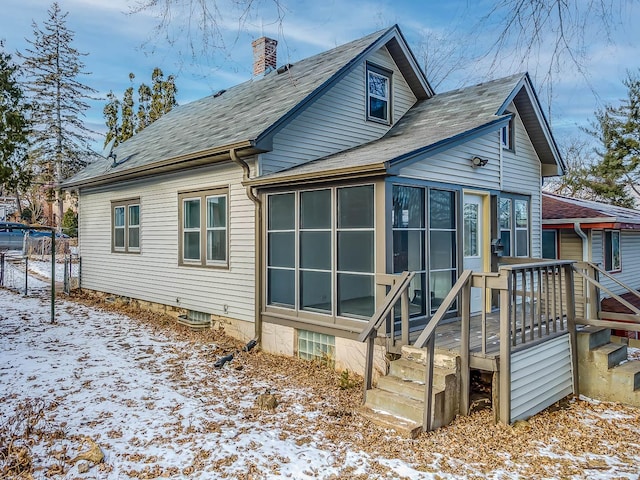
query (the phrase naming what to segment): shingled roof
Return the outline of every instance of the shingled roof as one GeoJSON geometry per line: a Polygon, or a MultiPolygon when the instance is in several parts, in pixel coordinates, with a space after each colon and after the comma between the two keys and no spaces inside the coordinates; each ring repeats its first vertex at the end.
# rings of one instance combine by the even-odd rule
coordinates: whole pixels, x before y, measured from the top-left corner
{"type": "MultiPolygon", "coordinates": [[[[462,137],[469,138],[474,132],[481,133],[489,129],[496,130],[507,123],[512,114],[503,111],[509,101],[516,98],[524,85],[530,83],[528,75],[522,73],[472,86],[434,95],[415,104],[381,139],[273,174],[262,176],[248,183],[255,185],[269,185],[289,179],[293,180],[321,172],[324,178],[334,175],[339,176],[341,172],[353,172],[358,170],[383,171],[423,153],[451,143],[462,137]]],[[[562,162],[556,152],[548,151],[539,153],[546,163],[560,169],[562,162]]]]}
{"type": "Polygon", "coordinates": [[[553,224],[579,222],[583,228],[589,228],[589,224],[619,224],[619,227],[634,228],[640,229],[640,211],[583,199],[566,197],[560,195],[543,192],[542,199],[542,210],[543,224],[555,225],[553,224]]]}
{"type": "MultiPolygon", "coordinates": [[[[347,72],[357,61],[371,49],[377,48],[397,36],[403,36],[396,25],[319,54],[299,61],[283,72],[274,71],[229,88],[225,91],[175,108],[139,133],[117,147],[114,151],[117,162],[107,159],[95,162],[62,184],[67,188],[88,183],[96,179],[120,178],[133,171],[157,167],[197,156],[211,155],[234,148],[253,148],[253,152],[260,151],[260,139],[275,128],[289,114],[309,101],[331,82],[347,72]]],[[[432,89],[422,74],[419,78],[411,71],[409,82],[418,98],[433,95],[432,89]]],[[[398,41],[390,41],[390,50],[399,49],[398,41]]]]}

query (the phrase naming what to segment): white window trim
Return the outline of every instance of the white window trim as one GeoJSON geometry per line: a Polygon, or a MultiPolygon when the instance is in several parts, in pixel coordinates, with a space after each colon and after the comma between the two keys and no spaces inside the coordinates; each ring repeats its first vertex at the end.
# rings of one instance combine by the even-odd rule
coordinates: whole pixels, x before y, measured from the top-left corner
{"type": "Polygon", "coordinates": [[[367,63],[366,66],[365,80],[366,96],[366,118],[367,120],[387,125],[391,125],[392,121],[392,104],[391,100],[392,82],[392,72],[379,66],[367,63]],[[370,74],[385,79],[387,84],[386,97],[382,97],[378,95],[371,94],[369,86],[369,78],[370,74]],[[370,98],[378,99],[386,102],[386,119],[380,118],[372,115],[370,109],[370,98]]]}

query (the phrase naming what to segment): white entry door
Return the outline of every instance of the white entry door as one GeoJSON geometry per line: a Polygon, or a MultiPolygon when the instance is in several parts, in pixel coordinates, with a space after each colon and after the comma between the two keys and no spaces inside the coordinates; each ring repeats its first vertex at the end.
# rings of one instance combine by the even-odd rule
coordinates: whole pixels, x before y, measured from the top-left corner
{"type": "MultiPolygon", "coordinates": [[[[465,270],[470,269],[474,271],[484,271],[484,259],[486,247],[483,243],[484,236],[483,205],[483,196],[464,193],[463,221],[463,245],[464,263],[463,267],[465,270]]],[[[481,311],[483,307],[482,302],[482,293],[480,288],[471,288],[471,312],[473,313],[481,311]]]]}

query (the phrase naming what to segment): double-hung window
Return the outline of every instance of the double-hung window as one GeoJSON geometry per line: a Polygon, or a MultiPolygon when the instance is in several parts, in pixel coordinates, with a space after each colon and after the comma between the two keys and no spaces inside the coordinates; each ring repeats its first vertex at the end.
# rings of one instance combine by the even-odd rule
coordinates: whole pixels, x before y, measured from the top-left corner
{"type": "Polygon", "coordinates": [[[606,230],[604,233],[604,262],[605,270],[609,272],[616,272],[621,270],[620,241],[620,231],[616,230],[606,230]]]}
{"type": "Polygon", "coordinates": [[[391,124],[391,82],[392,72],[387,70],[367,63],[366,73],[367,77],[367,119],[387,124],[391,124]]]}
{"type": "Polygon", "coordinates": [[[121,200],[112,202],[112,251],[126,253],[140,253],[140,201],[137,197],[136,199],[121,200]]]}
{"type": "Polygon", "coordinates": [[[180,252],[179,265],[210,267],[227,267],[228,260],[228,187],[215,189],[191,192],[183,192],[179,194],[179,209],[180,233],[179,244],[180,252]]]}

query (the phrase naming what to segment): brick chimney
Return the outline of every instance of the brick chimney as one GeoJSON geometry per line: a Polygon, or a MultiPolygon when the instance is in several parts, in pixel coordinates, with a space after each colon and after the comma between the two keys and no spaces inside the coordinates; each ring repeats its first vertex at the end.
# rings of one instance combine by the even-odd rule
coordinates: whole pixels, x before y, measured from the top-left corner
{"type": "Polygon", "coordinates": [[[277,63],[277,40],[265,37],[261,37],[252,42],[254,62],[253,65],[253,76],[264,74],[269,69],[276,69],[277,63]]]}

